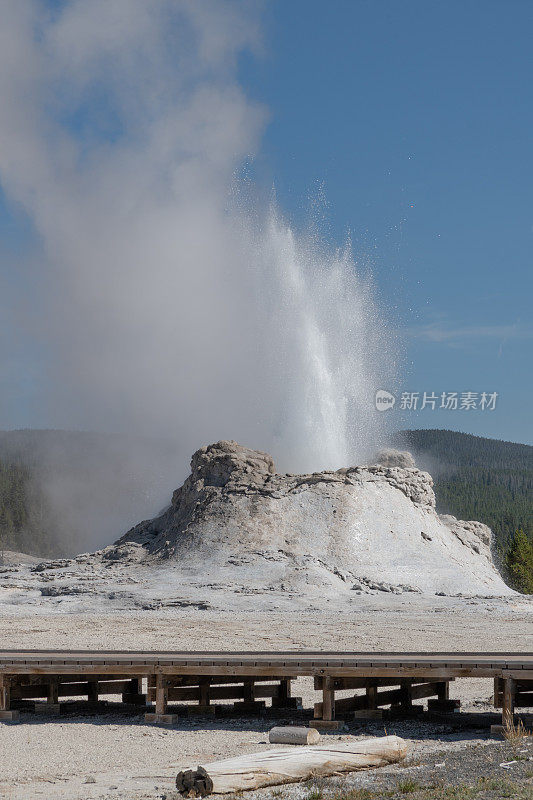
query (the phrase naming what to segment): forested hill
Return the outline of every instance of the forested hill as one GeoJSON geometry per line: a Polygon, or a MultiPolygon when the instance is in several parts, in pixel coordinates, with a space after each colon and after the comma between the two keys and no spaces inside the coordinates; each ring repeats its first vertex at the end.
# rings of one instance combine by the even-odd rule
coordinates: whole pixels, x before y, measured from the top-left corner
{"type": "Polygon", "coordinates": [[[51,430],[0,431],[0,547],[43,556],[70,555],[107,545],[137,522],[160,511],[175,487],[185,476],[181,474],[176,446],[169,442],[87,432],[51,430]]]}
{"type": "Polygon", "coordinates": [[[398,435],[404,443],[408,444],[412,452],[427,454],[436,460],[441,466],[450,465],[454,467],[485,467],[533,470],[533,446],[481,437],[465,433],[448,430],[432,429],[421,429],[400,431],[398,435]]]}
{"type": "Polygon", "coordinates": [[[439,513],[448,513],[462,519],[479,520],[491,527],[496,537],[496,546],[504,552],[516,530],[521,529],[533,540],[533,446],[495,440],[447,430],[402,430],[397,434],[396,445],[410,450],[416,458],[418,466],[429,471],[434,479],[437,506],[439,513]]]}

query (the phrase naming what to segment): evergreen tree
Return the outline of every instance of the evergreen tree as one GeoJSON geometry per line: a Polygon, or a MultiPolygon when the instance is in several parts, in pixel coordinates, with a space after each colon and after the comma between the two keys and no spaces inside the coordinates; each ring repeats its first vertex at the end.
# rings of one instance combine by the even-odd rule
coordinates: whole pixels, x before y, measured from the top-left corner
{"type": "Polygon", "coordinates": [[[533,594],[533,541],[530,540],[523,530],[517,530],[514,535],[506,555],[506,565],[509,572],[510,580],[514,588],[525,594],[533,594]]]}

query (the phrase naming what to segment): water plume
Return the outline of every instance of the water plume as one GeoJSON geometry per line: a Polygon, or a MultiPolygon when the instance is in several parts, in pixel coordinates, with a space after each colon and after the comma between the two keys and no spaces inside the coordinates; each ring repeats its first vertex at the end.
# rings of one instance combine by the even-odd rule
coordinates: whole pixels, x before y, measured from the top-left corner
{"type": "Polygon", "coordinates": [[[277,418],[271,421],[272,451],[293,471],[334,468],[362,462],[384,438],[383,419],[373,408],[374,389],[393,380],[394,367],[393,350],[384,317],[375,296],[375,288],[370,274],[357,269],[349,242],[342,248],[330,248],[315,234],[297,233],[282,219],[275,207],[271,206],[262,238],[254,243],[253,251],[259,262],[258,275],[263,287],[258,294],[266,300],[263,312],[269,320],[267,346],[263,357],[268,367],[268,376],[277,399],[277,418]]]}
{"type": "MultiPolygon", "coordinates": [[[[243,50],[260,48],[260,21],[253,4],[237,2],[149,0],[70,0],[51,7],[37,0],[5,0],[0,37],[0,182],[16,213],[25,214],[33,231],[33,292],[21,298],[21,283],[10,260],[4,258],[2,307],[21,308],[9,334],[25,342],[29,331],[40,338],[41,379],[32,387],[32,399],[47,427],[119,432],[176,441],[180,454],[168,483],[169,492],[186,476],[189,455],[202,444],[224,438],[272,452],[280,470],[303,471],[341,467],[364,459],[381,442],[383,418],[372,408],[375,388],[390,387],[394,371],[393,347],[370,277],[360,271],[350,249],[325,244],[316,233],[295,231],[274,204],[261,202],[261,188],[245,192],[235,177],[258,150],[267,111],[246,97],[238,79],[238,59],[243,50]]],[[[11,428],[6,410],[0,424],[11,428]]]]}

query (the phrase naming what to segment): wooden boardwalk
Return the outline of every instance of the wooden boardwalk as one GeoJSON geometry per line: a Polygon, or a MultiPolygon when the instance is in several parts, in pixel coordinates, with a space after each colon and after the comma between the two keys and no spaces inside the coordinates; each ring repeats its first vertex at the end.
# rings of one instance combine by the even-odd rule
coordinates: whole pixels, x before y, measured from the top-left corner
{"type": "Polygon", "coordinates": [[[214,715],[217,705],[212,701],[231,700],[241,712],[255,711],[264,707],[268,698],[276,708],[296,708],[298,699],[291,697],[291,679],[308,676],[313,678],[315,689],[321,693],[321,700],[315,704],[313,726],[335,728],[338,717],[379,715],[384,707],[413,714],[417,708],[414,701],[427,698],[429,710],[450,711],[457,707],[457,701],[449,699],[449,683],[456,678],[484,677],[494,679],[494,707],[501,708],[504,720],[511,719],[515,708],[533,707],[533,653],[502,653],[326,652],[322,651],[246,652],[0,650],[0,719],[15,720],[19,713],[12,705],[21,700],[41,700],[35,704],[35,711],[60,712],[60,699],[82,697],[92,702],[109,695],[122,695],[123,703],[154,704],[146,713],[147,721],[174,722],[177,713],[169,712],[169,704],[180,703],[180,711],[214,715]],[[343,697],[337,700],[336,693],[343,691],[343,697]]]}

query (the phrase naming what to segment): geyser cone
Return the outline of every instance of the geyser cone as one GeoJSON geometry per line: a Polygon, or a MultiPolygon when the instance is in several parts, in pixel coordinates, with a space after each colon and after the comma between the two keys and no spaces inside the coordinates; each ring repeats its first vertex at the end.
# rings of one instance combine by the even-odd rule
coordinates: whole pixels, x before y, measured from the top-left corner
{"type": "Polygon", "coordinates": [[[400,466],[371,465],[303,475],[276,474],[271,456],[239,446],[236,442],[222,441],[196,451],[191,461],[191,475],[173,495],[171,506],[159,517],[136,526],[105,552],[107,558],[127,557],[132,547],[137,557],[153,563],[172,562],[186,570],[187,581],[196,573],[236,590],[259,593],[283,590],[301,598],[315,594],[392,593],[469,593],[487,595],[510,593],[493,565],[490,549],[491,532],[484,524],[437,516],[431,477],[415,468],[406,456],[385,453],[386,463],[400,466]]]}

